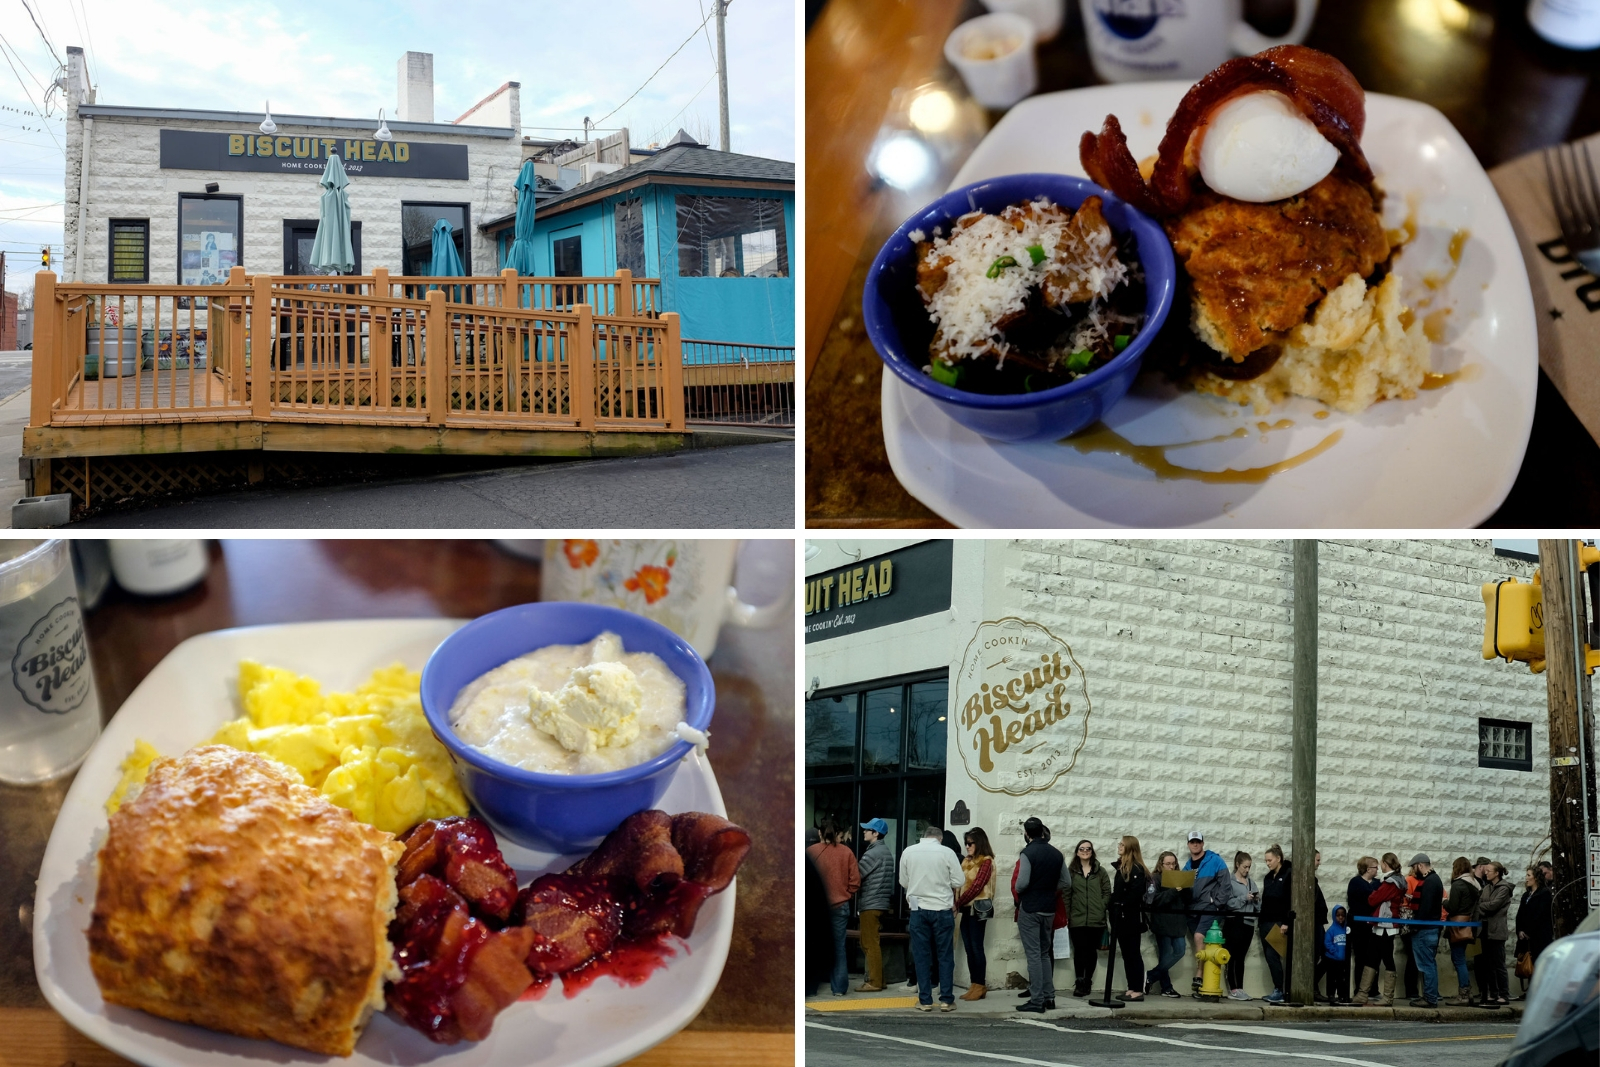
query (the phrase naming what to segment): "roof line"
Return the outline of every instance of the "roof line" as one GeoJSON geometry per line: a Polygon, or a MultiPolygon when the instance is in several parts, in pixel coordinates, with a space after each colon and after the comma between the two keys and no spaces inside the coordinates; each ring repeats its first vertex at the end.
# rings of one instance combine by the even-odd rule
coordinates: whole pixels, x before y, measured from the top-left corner
{"type": "MultiPolygon", "coordinates": [[[[539,205],[537,218],[543,219],[558,215],[569,209],[588,205],[608,196],[623,193],[651,184],[676,185],[690,185],[723,188],[770,189],[778,191],[792,191],[795,183],[774,179],[758,179],[731,177],[721,178],[679,174],[652,172],[637,177],[629,182],[610,185],[594,190],[590,193],[552,206],[539,205]]],[[[515,219],[515,212],[480,223],[478,229],[485,232],[515,219]]]]}
{"type": "MultiPolygon", "coordinates": [[[[78,115],[102,118],[153,119],[180,121],[243,122],[257,125],[262,117],[258,113],[174,108],[148,108],[111,105],[80,104],[77,109],[78,115]]],[[[388,120],[391,132],[453,134],[476,137],[507,139],[521,132],[509,127],[463,126],[447,123],[425,123],[388,120]]],[[[373,123],[368,119],[290,115],[274,115],[274,121],[280,125],[287,124],[305,127],[340,128],[375,130],[373,123]]]]}
{"type": "Polygon", "coordinates": [[[520,82],[507,81],[470,107],[451,124],[458,124],[484,106],[501,93],[513,87],[520,89],[520,82]]]}

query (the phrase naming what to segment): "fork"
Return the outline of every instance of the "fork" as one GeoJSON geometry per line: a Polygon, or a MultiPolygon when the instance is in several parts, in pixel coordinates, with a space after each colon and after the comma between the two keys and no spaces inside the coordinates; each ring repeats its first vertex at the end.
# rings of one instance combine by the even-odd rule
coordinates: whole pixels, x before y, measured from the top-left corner
{"type": "Polygon", "coordinates": [[[1600,185],[1586,144],[1564,144],[1545,149],[1544,162],[1552,201],[1565,244],[1580,264],[1592,274],[1600,276],[1600,185]]]}

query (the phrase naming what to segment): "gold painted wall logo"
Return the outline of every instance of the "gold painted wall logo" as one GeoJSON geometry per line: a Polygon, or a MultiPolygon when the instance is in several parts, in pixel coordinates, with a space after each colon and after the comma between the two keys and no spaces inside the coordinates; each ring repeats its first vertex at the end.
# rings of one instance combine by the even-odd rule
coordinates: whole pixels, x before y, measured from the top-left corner
{"type": "Polygon", "coordinates": [[[956,709],[959,747],[967,774],[985,791],[1017,795],[1047,789],[1072,768],[1086,740],[1090,705],[1084,675],[1069,646],[1041,625],[1011,616],[981,624],[965,651],[956,680],[956,709]]]}

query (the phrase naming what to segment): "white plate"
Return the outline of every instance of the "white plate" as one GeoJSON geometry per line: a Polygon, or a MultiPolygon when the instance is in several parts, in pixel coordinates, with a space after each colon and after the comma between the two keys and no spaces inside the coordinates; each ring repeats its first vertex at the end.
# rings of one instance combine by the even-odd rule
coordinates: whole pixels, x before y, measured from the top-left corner
{"type": "MultiPolygon", "coordinates": [[[[557,1064],[567,1067],[601,1067],[627,1060],[662,1041],[692,1020],[710,996],[721,974],[732,935],[734,887],[706,901],[688,945],[642,985],[629,988],[603,976],[570,1000],[556,981],[541,1000],[515,1003],[497,1017],[491,1036],[482,1042],[440,1046],[385,1012],[374,1015],[349,1059],[323,1056],[262,1040],[250,1040],[164,1019],[104,1002],[90,970],[86,934],[95,895],[95,858],[108,821],[102,804],[120,779],[119,765],[140,737],[165,754],[178,753],[209,738],[225,721],[240,714],[233,690],[238,661],[247,657],[314,676],[327,691],[348,691],[366,679],[373,669],[398,661],[419,670],[440,641],[463,623],[459,620],[386,620],[295,624],[219,631],[191,638],[174,649],[128,697],[79,771],[54,826],[39,875],[33,929],[36,975],[48,1001],[73,1027],[103,1046],[148,1067],[199,1067],[220,1064],[336,1063],[357,1065],[438,1064],[452,1067],[557,1064]]],[[[698,810],[726,814],[711,767],[691,754],[675,775],[660,805],[667,812],[698,810]]],[[[566,866],[566,860],[504,844],[503,851],[524,884],[537,873],[566,866]]]]}
{"type": "MultiPolygon", "coordinates": [[[[927,398],[883,374],[882,405],[885,443],[893,471],[909,492],[953,524],[1004,528],[1179,527],[1269,528],[1316,527],[1464,528],[1477,526],[1499,507],[1517,476],[1532,424],[1537,381],[1535,320],[1525,268],[1507,216],[1486,174],[1458,133],[1437,110],[1415,101],[1369,93],[1363,149],[1387,193],[1385,219],[1393,226],[1405,215],[1407,197],[1415,198],[1419,235],[1397,258],[1408,300],[1423,294],[1423,273],[1448,269],[1448,238],[1459,228],[1471,231],[1457,272],[1432,307],[1453,306],[1442,343],[1433,345],[1433,371],[1467,370],[1458,380],[1411,400],[1379,403],[1358,416],[1347,416],[1309,400],[1294,398],[1264,417],[1217,398],[1181,393],[1147,374],[1106,418],[1107,425],[1137,444],[1169,444],[1221,437],[1246,424],[1250,435],[1170,452],[1168,460],[1196,470],[1265,468],[1311,449],[1339,429],[1343,437],[1319,456],[1257,484],[1210,484],[1188,479],[1161,480],[1129,459],[1106,452],[1083,454],[1062,443],[1008,444],[990,441],[955,423],[927,398]],[[1293,426],[1261,433],[1257,423],[1293,422],[1293,426]]],[[[952,182],[952,188],[990,177],[1036,171],[1083,175],[1077,145],[1084,130],[1099,130],[1108,112],[1119,115],[1135,159],[1151,154],[1188,83],[1161,82],[1098,87],[1037,96],[1014,107],[982,142],[952,182]]]]}

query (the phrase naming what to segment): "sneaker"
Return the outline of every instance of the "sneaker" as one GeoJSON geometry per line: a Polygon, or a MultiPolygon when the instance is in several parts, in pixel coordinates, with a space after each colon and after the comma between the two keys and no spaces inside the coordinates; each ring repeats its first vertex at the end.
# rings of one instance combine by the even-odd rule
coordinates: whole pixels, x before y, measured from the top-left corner
{"type": "Polygon", "coordinates": [[[1438,1001],[1432,1001],[1420,996],[1409,1001],[1411,1007],[1436,1008],[1440,1005],[1438,1001]]]}
{"type": "Polygon", "coordinates": [[[1448,1006],[1472,1006],[1473,1002],[1469,995],[1459,995],[1444,1002],[1448,1006]]]}
{"type": "MultiPolygon", "coordinates": [[[[1037,1005],[1030,1002],[1016,1006],[1015,1010],[1022,1012],[1041,1013],[1048,1009],[1042,1004],[1037,1005]]],[[[931,1005],[930,1007],[923,1010],[931,1010],[931,1005]]]]}
{"type": "Polygon", "coordinates": [[[932,1012],[934,1008],[932,1003],[918,1003],[915,1008],[922,1012],[932,1012]]]}
{"type": "Polygon", "coordinates": [[[939,1009],[942,1012],[954,1012],[956,1009],[956,1005],[952,1002],[942,1002],[939,1009]]]}
{"type": "Polygon", "coordinates": [[[1174,989],[1168,987],[1161,990],[1161,995],[1165,998],[1181,999],[1181,995],[1174,989]]]}
{"type": "Polygon", "coordinates": [[[1044,1002],[1044,1010],[1056,1010],[1056,1001],[1053,999],[1049,999],[1044,1002]]]}
{"type": "Polygon", "coordinates": [[[1248,993],[1241,989],[1236,989],[1229,992],[1228,998],[1238,1001],[1251,1001],[1254,999],[1248,993]]]}
{"type": "Polygon", "coordinates": [[[1020,999],[1026,1000],[1031,999],[1031,990],[1023,990],[1018,995],[1020,999]]]}
{"type": "Polygon", "coordinates": [[[1143,994],[1135,995],[1130,995],[1126,992],[1116,995],[1115,999],[1122,1002],[1129,1003],[1137,1003],[1142,1002],[1145,998],[1143,994]]]}
{"type": "Polygon", "coordinates": [[[1267,1003],[1280,1005],[1284,1003],[1285,999],[1283,993],[1279,990],[1275,990],[1263,999],[1267,1003]]]}
{"type": "Polygon", "coordinates": [[[886,987],[881,984],[875,984],[864,983],[856,987],[856,992],[875,992],[884,991],[886,987]]]}

